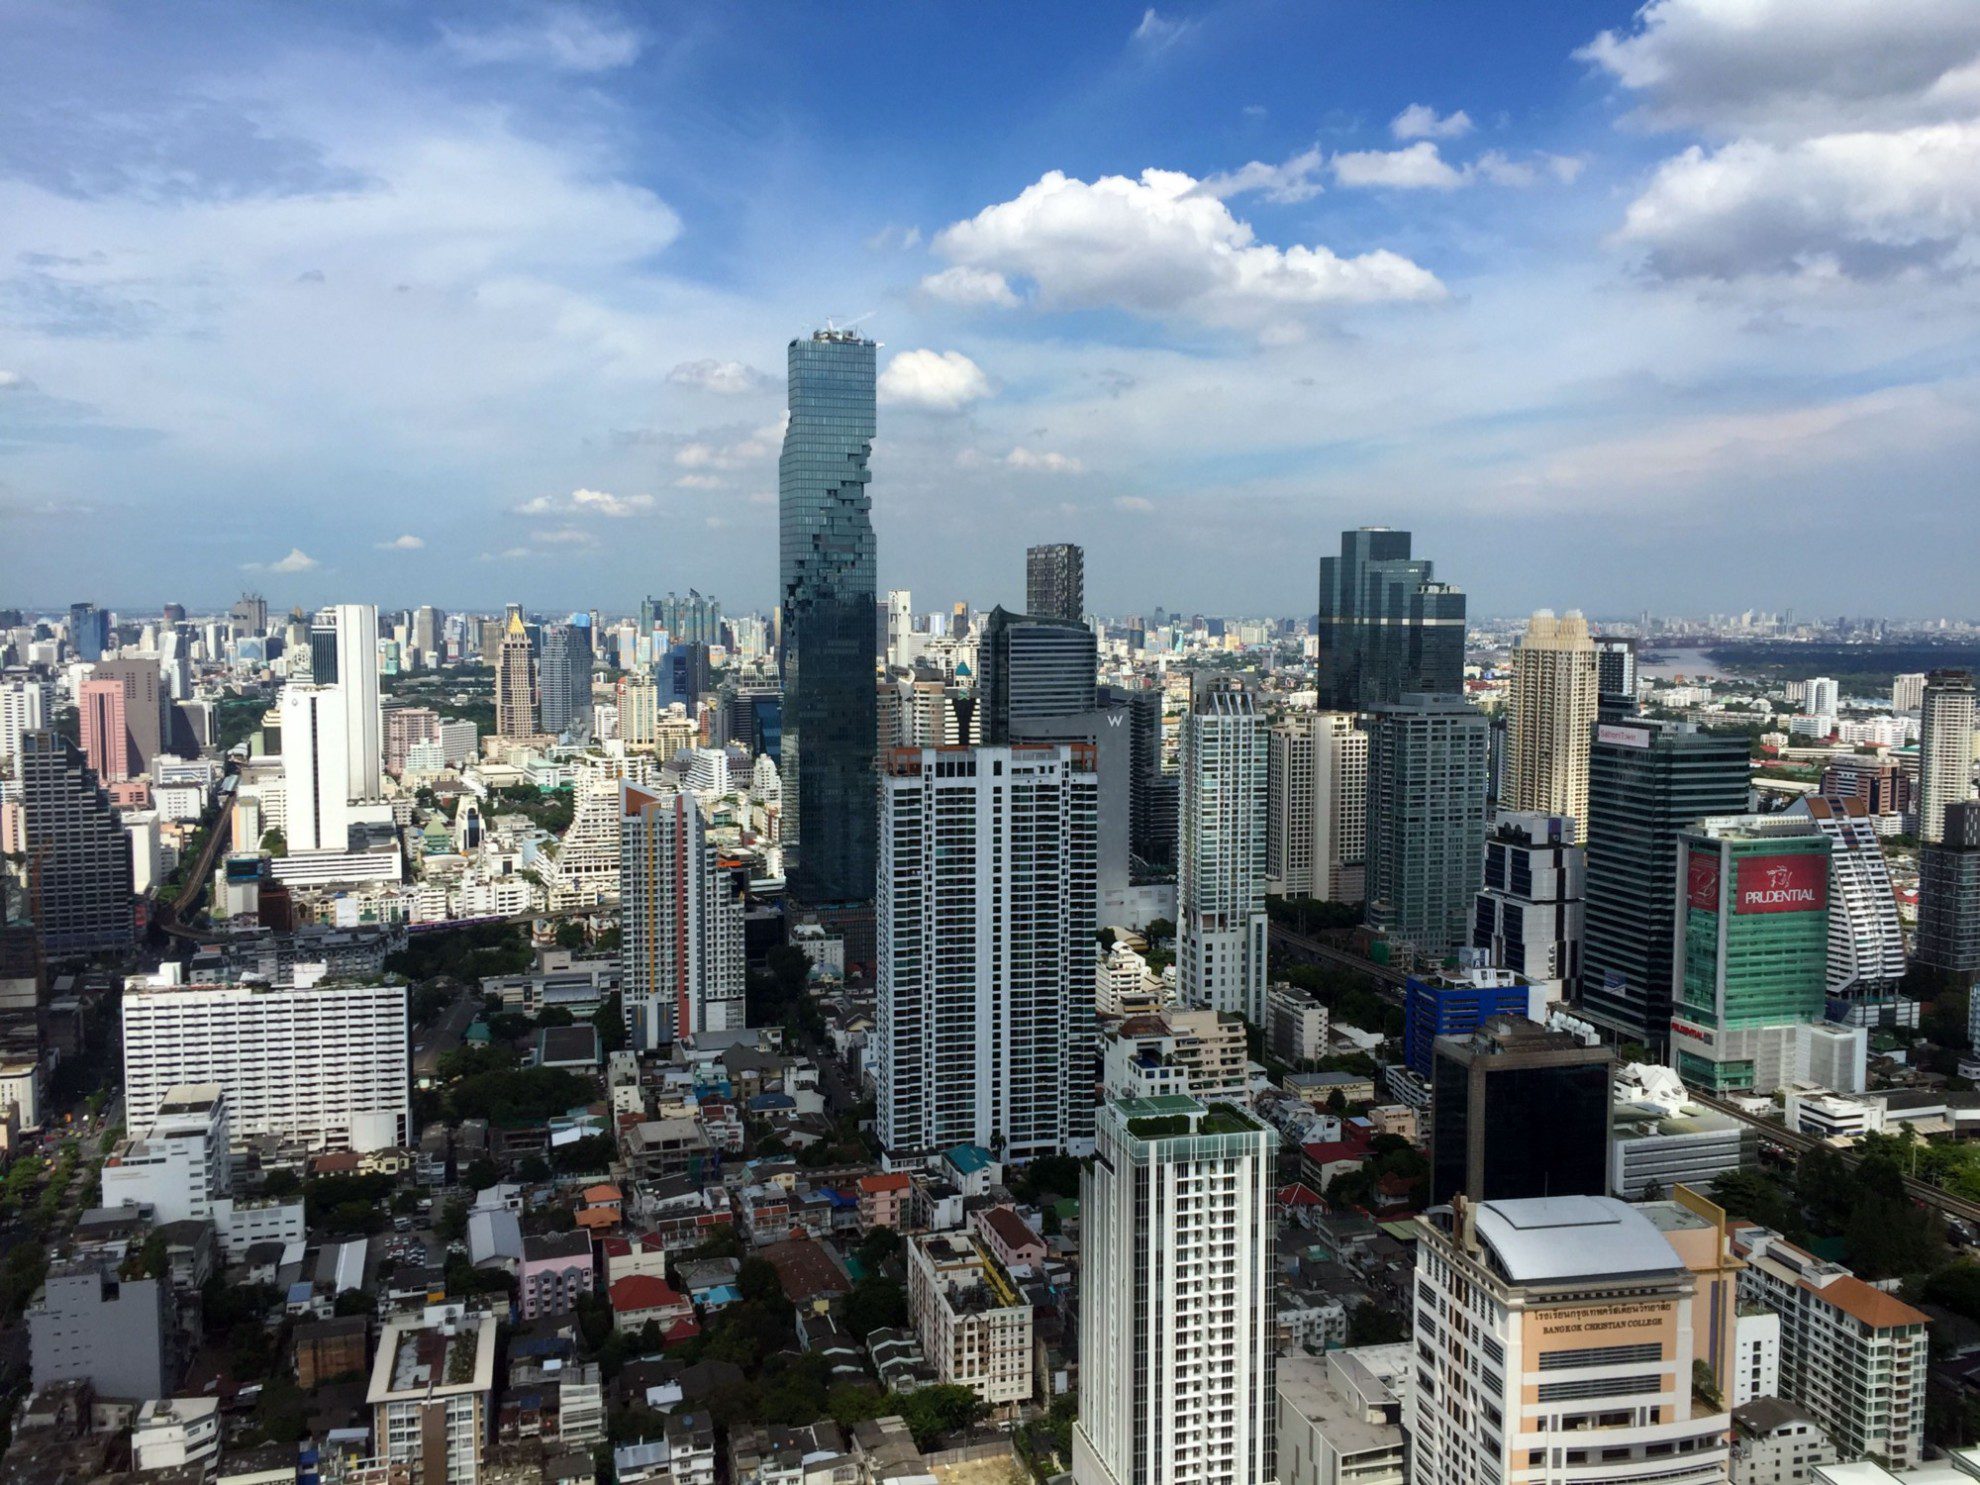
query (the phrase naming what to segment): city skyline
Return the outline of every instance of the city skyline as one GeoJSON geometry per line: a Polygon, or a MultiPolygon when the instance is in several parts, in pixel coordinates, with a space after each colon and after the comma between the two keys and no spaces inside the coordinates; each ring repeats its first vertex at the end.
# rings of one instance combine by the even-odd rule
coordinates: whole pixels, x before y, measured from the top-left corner
{"type": "Polygon", "coordinates": [[[1966,592],[1952,539],[1830,577],[1828,534],[1874,489],[1949,536],[1974,527],[1963,476],[1976,450],[1970,238],[1951,205],[1873,195],[1858,158],[1965,190],[1931,130],[1971,131],[1949,78],[1980,49],[1973,16],[1918,3],[1897,27],[1843,5],[1782,58],[1693,0],[1524,12],[1452,9],[1429,31],[1401,14],[1314,15],[1277,7],[1109,8],[986,32],[957,13],[702,11],[349,7],[192,28],[111,7],[18,12],[0,80],[23,107],[0,166],[1,508],[39,559],[0,564],[20,602],[54,607],[91,588],[133,605],[260,581],[281,605],[420,597],[457,608],[496,588],[570,602],[688,580],[760,606],[771,595],[780,345],[836,316],[883,342],[874,496],[883,588],[947,585],[1013,604],[1025,545],[1071,539],[1095,551],[1089,602],[1116,613],[1156,600],[1211,612],[1250,602],[1298,616],[1331,533],[1374,520],[1412,528],[1484,613],[1748,607],[1955,612],[1966,592]],[[145,542],[76,544],[49,539],[79,519],[144,529],[145,542]],[[845,111],[804,85],[816,75],[888,79],[845,111]],[[1850,67],[1869,25],[1894,61],[1873,75],[1850,67]]]}

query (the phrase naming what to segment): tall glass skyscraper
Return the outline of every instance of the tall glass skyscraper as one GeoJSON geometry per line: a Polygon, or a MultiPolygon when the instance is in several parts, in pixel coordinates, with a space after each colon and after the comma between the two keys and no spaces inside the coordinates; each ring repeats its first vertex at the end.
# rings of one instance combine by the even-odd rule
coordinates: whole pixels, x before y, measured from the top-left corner
{"type": "Polygon", "coordinates": [[[784,688],[781,741],[786,841],[795,838],[795,860],[789,871],[789,894],[801,908],[873,903],[877,842],[875,633],[876,557],[867,486],[875,417],[876,345],[850,331],[828,329],[789,343],[788,355],[789,420],[780,461],[780,664],[784,688]]]}
{"type": "Polygon", "coordinates": [[[1357,711],[1396,702],[1409,693],[1449,694],[1462,692],[1467,603],[1462,589],[1434,581],[1431,561],[1411,558],[1411,533],[1383,527],[1365,527],[1342,533],[1340,555],[1320,559],[1316,637],[1318,642],[1316,677],[1319,709],[1357,711]]]}

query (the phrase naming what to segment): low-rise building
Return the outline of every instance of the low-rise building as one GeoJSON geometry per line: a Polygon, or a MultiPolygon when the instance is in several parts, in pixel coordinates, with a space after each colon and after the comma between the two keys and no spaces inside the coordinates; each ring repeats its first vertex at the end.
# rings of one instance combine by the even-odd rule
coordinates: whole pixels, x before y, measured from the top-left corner
{"type": "Polygon", "coordinates": [[[1778,1397],[1764,1396],[1733,1408],[1734,1432],[1730,1471],[1733,1485],[1810,1485],[1817,1467],[1837,1462],[1837,1450],[1817,1421],[1803,1409],[1778,1397]]]}
{"type": "Polygon", "coordinates": [[[525,1236],[522,1241],[522,1257],[518,1272],[521,1312],[524,1319],[573,1311],[581,1297],[592,1293],[596,1285],[591,1237],[584,1230],[560,1233],[525,1236]]]}
{"type": "Polygon", "coordinates": [[[28,1312],[32,1377],[37,1388],[61,1381],[87,1380],[100,1398],[136,1401],[169,1396],[178,1378],[177,1332],[170,1283],[164,1279],[123,1280],[107,1262],[82,1261],[51,1270],[39,1299],[28,1312]]]}
{"type": "Polygon", "coordinates": [[[959,1234],[939,1233],[914,1239],[909,1246],[909,1309],[924,1351],[934,1364],[939,1382],[968,1387],[991,1406],[1026,1401],[1032,1394],[1032,1312],[1008,1274],[981,1243],[959,1234]]]}
{"type": "Polygon", "coordinates": [[[430,1320],[423,1315],[403,1316],[388,1322],[381,1337],[366,1398],[373,1414],[373,1440],[378,1456],[390,1465],[405,1467],[407,1485],[478,1485],[488,1435],[496,1360],[497,1318],[491,1313],[465,1316],[457,1310],[441,1310],[430,1320]]]}
{"type": "Polygon", "coordinates": [[[1278,1485],[1405,1485],[1405,1437],[1401,1426],[1402,1390],[1406,1387],[1411,1350],[1406,1344],[1340,1350],[1324,1357],[1290,1355],[1279,1359],[1276,1376],[1278,1485]]]}
{"type": "Polygon", "coordinates": [[[178,1397],[146,1400],[140,1406],[133,1424],[131,1443],[133,1469],[144,1471],[207,1465],[218,1459],[220,1440],[218,1399],[210,1397],[178,1397]]]}

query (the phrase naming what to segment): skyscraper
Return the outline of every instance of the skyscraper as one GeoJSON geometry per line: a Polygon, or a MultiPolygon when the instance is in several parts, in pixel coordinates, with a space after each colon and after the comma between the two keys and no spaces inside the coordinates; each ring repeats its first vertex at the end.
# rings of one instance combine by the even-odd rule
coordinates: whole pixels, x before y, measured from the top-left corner
{"type": "Polygon", "coordinates": [[[590,730],[592,649],[588,622],[581,625],[573,621],[547,624],[542,631],[541,652],[538,663],[540,716],[539,725],[543,733],[555,735],[590,730]]]}
{"type": "Polygon", "coordinates": [[[1030,746],[894,749],[886,757],[881,784],[880,887],[877,909],[878,981],[874,1056],[879,1138],[891,1157],[927,1154],[961,1143],[980,1144],[1018,1160],[1090,1147],[1093,1139],[1097,782],[1089,747],[1030,746]]]}
{"type": "Polygon", "coordinates": [[[349,848],[350,810],[348,749],[351,732],[345,715],[347,700],[341,686],[290,682],[279,695],[287,845],[292,852],[344,851],[349,848]]]}
{"type": "Polygon", "coordinates": [[[736,1029],[744,1023],[743,909],[730,872],[721,865],[695,798],[686,792],[665,793],[627,783],[620,786],[621,991],[630,1044],[638,1051],[652,1051],[688,1034],[736,1029]]]}
{"type": "Polygon", "coordinates": [[[132,777],[132,753],[126,719],[124,686],[115,678],[94,678],[82,683],[78,690],[79,733],[86,764],[101,783],[119,782],[132,777]]]}
{"type": "Polygon", "coordinates": [[[1183,721],[1177,915],[1179,942],[1176,986],[1187,1004],[1234,1013],[1262,1026],[1265,1012],[1267,925],[1265,908],[1267,813],[1267,738],[1250,691],[1239,684],[1200,674],[1192,679],[1191,711],[1183,721]]]}
{"type": "Polygon", "coordinates": [[[1475,904],[1471,945],[1489,954],[1491,964],[1537,982],[1553,982],[1555,999],[1566,999],[1579,982],[1586,890],[1586,851],[1577,842],[1577,822],[1560,815],[1508,812],[1497,817],[1486,840],[1484,885],[1475,904]]]}
{"type": "Polygon", "coordinates": [[[1488,720],[1459,695],[1417,694],[1374,707],[1369,717],[1365,892],[1365,920],[1371,927],[1433,959],[1469,942],[1475,899],[1481,885],[1486,824],[1488,720]]]}
{"type": "Polygon", "coordinates": [[[537,733],[537,685],[533,647],[519,607],[511,605],[495,659],[496,735],[507,738],[527,738],[537,733]]]}
{"type": "Polygon", "coordinates": [[[1620,1035],[1656,1048],[1667,1042],[1671,1016],[1679,836],[1691,822],[1710,816],[1742,813],[1746,806],[1749,771],[1747,740],[1742,736],[1712,736],[1684,723],[1630,719],[1598,724],[1591,748],[1589,817],[1586,829],[1588,872],[1582,957],[1582,1014],[1620,1035]]]}
{"type": "Polygon", "coordinates": [[[24,843],[28,858],[34,920],[45,953],[50,956],[129,951],[134,941],[132,899],[133,859],[127,830],[79,752],[64,737],[51,731],[24,731],[18,767],[24,843]]]}
{"type": "Polygon", "coordinates": [[[1434,580],[1431,561],[1410,558],[1411,533],[1380,527],[1366,527],[1342,533],[1340,555],[1320,559],[1316,678],[1320,708],[1360,712],[1411,693],[1455,693],[1462,690],[1466,605],[1463,590],[1434,580]]]}
{"type": "Polygon", "coordinates": [[[1351,712],[1294,712],[1273,727],[1269,737],[1267,776],[1267,891],[1287,898],[1342,902],[1361,902],[1366,838],[1367,734],[1357,728],[1351,712]]]}
{"type": "Polygon", "coordinates": [[[1266,1485],[1277,1478],[1272,1420],[1276,1366],[1272,1304],[1276,1224],[1273,1218],[1278,1135],[1232,1106],[1176,1094],[1104,1104],[1097,1118],[1097,1154],[1081,1175],[1080,1393],[1071,1471],[1076,1485],[1266,1485]]]}
{"type": "Polygon", "coordinates": [[[1558,619],[1547,609],[1535,613],[1512,657],[1512,680],[1507,707],[1509,715],[1509,757],[1502,808],[1570,817],[1586,825],[1590,735],[1597,716],[1598,684],[1597,654],[1582,614],[1571,610],[1558,619]]]}
{"type": "Polygon", "coordinates": [[[1834,800],[1816,795],[1805,796],[1783,814],[1811,820],[1830,839],[1827,993],[1832,998],[1879,1001],[1893,995],[1906,970],[1905,940],[1892,878],[1876,828],[1861,798],[1834,800]]]}
{"type": "Polygon", "coordinates": [[[1596,650],[1598,706],[1601,710],[1627,714],[1636,709],[1638,676],[1635,638],[1619,636],[1594,636],[1593,641],[1596,650]]]}
{"type": "Polygon", "coordinates": [[[0,680],[0,776],[15,771],[20,751],[20,738],[25,731],[46,728],[50,713],[49,701],[51,688],[49,683],[31,676],[9,676],[0,680]]]}
{"type": "Polygon", "coordinates": [[[1941,840],[1946,806],[1971,799],[1974,761],[1975,689],[1970,671],[1944,669],[1929,671],[1922,695],[1919,740],[1918,836],[1922,843],[1941,840]]]}
{"type": "Polygon", "coordinates": [[[95,604],[86,602],[71,604],[68,634],[70,647],[76,658],[90,662],[100,660],[110,646],[109,614],[97,608],[95,604]]]}
{"type": "Polygon", "coordinates": [[[796,847],[788,881],[791,896],[802,907],[840,906],[859,918],[873,901],[876,863],[874,638],[876,605],[875,546],[867,487],[875,418],[875,344],[848,330],[826,329],[790,343],[788,351],[789,419],[780,460],[780,662],[784,688],[781,740],[786,834],[796,847]]]}
{"type": "Polygon", "coordinates": [[[347,774],[348,800],[374,799],[382,792],[383,749],[379,675],[378,617],[375,605],[340,604],[318,611],[311,627],[312,678],[318,686],[335,684],[342,693],[347,734],[343,752],[347,774]]]}
{"type": "Polygon", "coordinates": [[[1026,612],[1035,617],[1054,618],[1076,623],[1084,622],[1084,558],[1082,548],[1069,542],[1030,547],[1027,556],[1026,612]]]}
{"type": "Polygon", "coordinates": [[[164,750],[166,697],[162,694],[160,666],[154,657],[140,656],[100,660],[92,671],[92,679],[112,680],[123,688],[123,712],[128,750],[126,778],[147,774],[158,755],[164,750]]]}
{"type": "Polygon", "coordinates": [[[1472,1200],[1607,1195],[1614,1059],[1607,1047],[1588,1045],[1571,1032],[1551,1030],[1518,1014],[1493,1017],[1468,1034],[1437,1038],[1432,1049],[1431,1202],[1438,1205],[1460,1195],[1472,1200]]]}
{"type": "Polygon", "coordinates": [[[1919,856],[1919,904],[1915,954],[1916,963],[1954,985],[1969,985],[1980,978],[1980,800],[1947,807],[1941,840],[1921,845],[1919,856]]]}
{"type": "Polygon", "coordinates": [[[1014,614],[998,606],[987,617],[978,649],[978,681],[982,736],[986,743],[1010,742],[1013,723],[1079,716],[1096,710],[1097,642],[1092,630],[1077,620],[1014,614]]]}

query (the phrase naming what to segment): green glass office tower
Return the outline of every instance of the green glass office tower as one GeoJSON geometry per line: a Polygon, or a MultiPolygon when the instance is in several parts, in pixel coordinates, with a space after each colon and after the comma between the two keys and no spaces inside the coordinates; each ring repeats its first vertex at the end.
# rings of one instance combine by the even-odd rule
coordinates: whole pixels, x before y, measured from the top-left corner
{"type": "Polygon", "coordinates": [[[1321,710],[1364,711],[1412,693],[1452,694],[1462,692],[1467,603],[1462,589],[1434,581],[1431,561],[1410,557],[1411,534],[1382,527],[1366,527],[1342,533],[1340,555],[1321,558],[1319,569],[1316,682],[1321,710]]]}
{"type": "Polygon", "coordinates": [[[1689,724],[1631,719],[1597,723],[1590,751],[1590,791],[1581,983],[1583,1015],[1619,1035],[1657,1049],[1667,1043],[1671,1018],[1679,840],[1684,828],[1705,817],[1741,813],[1746,809],[1749,771],[1747,739],[1701,733],[1689,724]]]}
{"type": "Polygon", "coordinates": [[[787,840],[795,839],[795,860],[789,871],[789,894],[800,908],[869,908],[874,898],[877,844],[875,631],[876,557],[867,486],[875,417],[875,344],[849,331],[828,329],[790,343],[788,353],[789,422],[780,459],[780,663],[784,689],[781,750],[787,840]]]}

